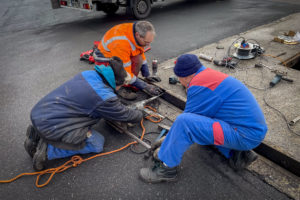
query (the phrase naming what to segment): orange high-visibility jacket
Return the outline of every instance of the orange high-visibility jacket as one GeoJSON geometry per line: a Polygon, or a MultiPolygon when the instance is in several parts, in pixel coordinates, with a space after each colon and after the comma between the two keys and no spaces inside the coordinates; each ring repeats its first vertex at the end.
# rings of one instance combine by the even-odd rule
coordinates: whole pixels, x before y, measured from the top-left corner
{"type": "Polygon", "coordinates": [[[126,23],[118,25],[117,25],[107,31],[101,40],[98,46],[98,48],[103,55],[108,58],[115,56],[119,57],[123,62],[123,65],[126,71],[130,74],[133,79],[137,79],[136,78],[132,71],[131,64],[131,57],[139,55],[141,55],[143,59],[143,64],[146,64],[147,62],[144,52],[144,48],[138,45],[135,39],[134,34],[134,23],[126,23]]]}

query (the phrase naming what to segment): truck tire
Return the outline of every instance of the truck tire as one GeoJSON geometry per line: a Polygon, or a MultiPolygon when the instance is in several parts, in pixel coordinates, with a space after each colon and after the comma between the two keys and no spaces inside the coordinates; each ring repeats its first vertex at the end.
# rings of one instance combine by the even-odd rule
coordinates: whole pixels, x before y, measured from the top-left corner
{"type": "Polygon", "coordinates": [[[129,5],[129,13],[135,17],[137,19],[143,19],[149,16],[149,15],[151,11],[151,4],[150,0],[132,0],[131,3],[131,5],[129,5]]]}
{"type": "Polygon", "coordinates": [[[116,13],[119,8],[119,6],[115,4],[110,3],[108,4],[102,4],[101,7],[102,11],[106,13],[108,15],[112,15],[116,13]]]}

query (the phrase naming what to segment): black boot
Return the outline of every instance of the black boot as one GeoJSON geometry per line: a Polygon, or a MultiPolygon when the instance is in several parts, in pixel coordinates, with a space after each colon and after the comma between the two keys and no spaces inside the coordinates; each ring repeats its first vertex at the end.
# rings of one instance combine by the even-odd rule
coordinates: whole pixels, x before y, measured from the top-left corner
{"type": "Polygon", "coordinates": [[[47,150],[48,144],[42,139],[40,139],[37,147],[36,152],[33,157],[33,167],[35,171],[39,171],[44,170],[47,159],[47,150]]]}
{"type": "Polygon", "coordinates": [[[176,181],[177,179],[177,167],[170,168],[165,165],[160,161],[155,161],[154,166],[151,168],[142,168],[140,171],[140,178],[144,181],[148,183],[152,183],[167,182],[176,181]]]}
{"type": "Polygon", "coordinates": [[[252,150],[246,151],[239,151],[233,150],[233,154],[229,160],[229,165],[236,171],[242,170],[248,166],[258,158],[257,154],[253,151],[252,150]]]}
{"type": "Polygon", "coordinates": [[[34,154],[35,154],[39,139],[40,139],[39,135],[37,134],[33,126],[31,125],[29,125],[27,129],[26,136],[26,138],[24,142],[24,147],[27,152],[32,158],[34,154]]]}

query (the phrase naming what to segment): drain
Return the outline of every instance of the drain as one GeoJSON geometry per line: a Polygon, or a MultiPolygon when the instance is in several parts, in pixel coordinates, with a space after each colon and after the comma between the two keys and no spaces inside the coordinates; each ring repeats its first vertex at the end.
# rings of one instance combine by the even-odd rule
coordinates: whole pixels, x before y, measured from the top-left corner
{"type": "Polygon", "coordinates": [[[285,65],[290,68],[297,69],[295,70],[300,70],[300,52],[295,55],[291,57],[284,61],[285,65]]]}

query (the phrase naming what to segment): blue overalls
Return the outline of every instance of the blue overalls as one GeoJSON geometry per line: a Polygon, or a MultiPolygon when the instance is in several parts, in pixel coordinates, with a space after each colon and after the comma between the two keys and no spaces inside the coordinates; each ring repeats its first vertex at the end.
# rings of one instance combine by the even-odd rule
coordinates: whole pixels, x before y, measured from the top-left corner
{"type": "Polygon", "coordinates": [[[161,146],[158,156],[160,160],[170,167],[175,167],[179,164],[185,151],[194,143],[202,145],[215,145],[226,158],[229,158],[231,149],[238,150],[249,150],[254,148],[259,145],[264,138],[267,131],[267,126],[262,112],[254,97],[248,89],[238,80],[223,73],[202,66],[197,72],[191,81],[188,86],[186,106],[184,112],[177,117],[165,139],[161,146]]]}
{"type": "Polygon", "coordinates": [[[84,148],[77,150],[67,150],[55,147],[53,145],[49,144],[48,143],[47,154],[47,159],[50,160],[67,157],[79,154],[95,153],[99,153],[103,151],[104,141],[105,143],[105,138],[98,132],[92,129],[90,131],[91,135],[85,140],[86,144],[84,148]]]}

